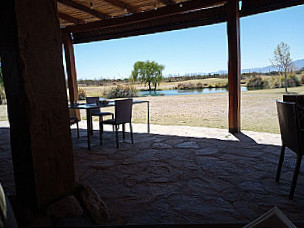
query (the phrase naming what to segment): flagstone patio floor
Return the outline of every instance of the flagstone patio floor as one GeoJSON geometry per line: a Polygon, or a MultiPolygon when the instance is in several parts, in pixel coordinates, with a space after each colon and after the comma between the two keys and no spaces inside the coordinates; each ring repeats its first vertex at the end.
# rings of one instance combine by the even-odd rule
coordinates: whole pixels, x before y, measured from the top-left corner
{"type": "MultiPolygon", "coordinates": [[[[76,137],[76,130],[73,126],[72,135],[74,151],[75,170],[77,181],[85,185],[91,185],[100,195],[107,205],[110,213],[110,219],[109,224],[194,224],[217,223],[246,223],[255,219],[276,205],[293,221],[304,221],[304,190],[303,165],[301,168],[294,200],[289,200],[288,196],[295,162],[295,154],[287,150],[285,160],[283,165],[280,183],[276,183],[274,179],[280,151],[280,135],[247,131],[234,135],[229,134],[227,130],[219,129],[178,126],[167,126],[151,125],[151,134],[146,133],[146,125],[140,124],[134,124],[134,144],[129,143],[130,134],[126,135],[126,140],[120,139],[120,148],[116,150],[115,136],[110,127],[106,129],[103,146],[99,146],[99,138],[97,121],[94,125],[94,134],[92,138],[92,150],[87,150],[86,126],[85,121],[81,121],[80,139],[76,137]]],[[[0,133],[0,180],[8,193],[14,193],[14,185],[9,145],[8,128],[7,122],[2,122],[0,133]]]]}

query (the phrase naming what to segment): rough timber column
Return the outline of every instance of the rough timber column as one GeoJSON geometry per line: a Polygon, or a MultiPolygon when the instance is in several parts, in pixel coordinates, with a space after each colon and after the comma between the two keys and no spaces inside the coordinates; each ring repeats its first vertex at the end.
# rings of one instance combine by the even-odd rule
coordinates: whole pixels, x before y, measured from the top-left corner
{"type": "Polygon", "coordinates": [[[228,78],[229,100],[229,132],[235,133],[240,131],[240,111],[241,97],[240,74],[241,74],[240,69],[241,65],[240,60],[241,56],[240,55],[240,27],[239,4],[239,0],[228,0],[227,9],[228,23],[227,21],[228,44],[229,55],[228,72],[228,78]]]}
{"type": "MultiPolygon", "coordinates": [[[[62,39],[64,46],[65,54],[65,58],[67,74],[68,81],[69,95],[69,99],[71,104],[78,101],[78,92],[77,77],[75,59],[73,44],[72,42],[71,35],[66,33],[62,33],[62,39]]],[[[70,110],[70,116],[76,116],[80,121],[80,110],[78,109],[74,109],[70,110]]]]}
{"type": "Polygon", "coordinates": [[[74,50],[72,40],[70,34],[64,33],[62,34],[62,38],[64,45],[65,54],[67,73],[68,79],[69,95],[70,101],[72,104],[75,100],[76,103],[78,99],[78,93],[77,78],[75,62],[74,50]]]}
{"type": "Polygon", "coordinates": [[[69,120],[62,59],[62,45],[56,4],[55,0],[12,0],[0,2],[0,52],[2,59],[2,66],[7,97],[10,126],[11,146],[17,197],[20,201],[34,207],[41,206],[58,198],[70,192],[74,184],[74,165],[71,139],[69,133],[69,120]]]}

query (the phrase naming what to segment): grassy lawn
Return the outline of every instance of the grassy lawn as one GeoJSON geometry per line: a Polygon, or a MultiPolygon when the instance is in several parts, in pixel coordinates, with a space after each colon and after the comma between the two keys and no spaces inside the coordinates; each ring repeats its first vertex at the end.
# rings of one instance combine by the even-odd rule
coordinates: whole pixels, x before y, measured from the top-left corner
{"type": "MultiPolygon", "coordinates": [[[[221,128],[228,129],[228,93],[216,93],[214,94],[184,95],[174,96],[165,96],[138,98],[134,99],[150,100],[150,119],[152,124],[173,125],[198,126],[205,127],[221,128]]],[[[255,90],[246,92],[242,92],[241,117],[242,129],[261,132],[279,133],[279,129],[277,115],[275,100],[278,99],[282,99],[284,92],[284,88],[279,89],[275,89],[255,90]]],[[[134,123],[146,123],[146,104],[138,104],[134,105],[133,120],[134,123]]],[[[289,92],[293,93],[304,94],[304,86],[289,88],[289,92]]],[[[0,120],[7,120],[5,105],[0,105],[0,120]]],[[[91,92],[91,87],[87,87],[88,94],[92,96],[96,91],[95,87],[93,87],[91,92]]],[[[85,118],[85,113],[83,110],[81,114],[83,120],[85,118]]],[[[105,110],[113,111],[113,107],[104,109],[105,110]]]]}

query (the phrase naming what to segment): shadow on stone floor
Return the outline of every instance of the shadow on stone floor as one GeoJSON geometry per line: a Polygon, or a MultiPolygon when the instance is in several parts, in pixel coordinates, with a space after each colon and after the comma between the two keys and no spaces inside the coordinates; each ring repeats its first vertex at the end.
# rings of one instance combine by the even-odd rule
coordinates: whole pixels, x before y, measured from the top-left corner
{"type": "MultiPolygon", "coordinates": [[[[76,138],[76,130],[72,131],[76,177],[79,182],[90,185],[96,189],[108,206],[110,214],[109,224],[172,224],[235,223],[252,221],[274,206],[278,207],[293,221],[304,221],[304,197],[303,166],[300,173],[294,201],[289,201],[288,197],[295,160],[295,155],[287,150],[286,159],[283,166],[280,184],[275,183],[274,179],[280,150],[280,146],[259,144],[246,135],[242,134],[235,135],[238,141],[193,137],[186,137],[144,133],[134,134],[135,144],[130,143],[128,133],[125,142],[120,138],[120,148],[116,150],[114,132],[105,132],[103,146],[99,146],[99,136],[97,130],[92,137],[92,149],[88,152],[87,145],[86,131],[81,129],[80,138],[76,138]]],[[[0,167],[2,171],[0,177],[6,191],[10,193],[14,192],[13,174],[8,143],[8,129],[2,128],[0,132],[0,167]]]]}
{"type": "MultiPolygon", "coordinates": [[[[80,182],[89,184],[95,188],[108,205],[111,213],[111,224],[155,224],[216,223],[220,222],[229,223],[252,221],[274,206],[278,206],[292,221],[299,221],[304,219],[303,171],[301,171],[294,201],[287,200],[295,162],[295,154],[287,152],[280,183],[275,183],[274,179],[280,150],[280,146],[259,144],[245,134],[241,133],[235,135],[238,141],[203,138],[174,136],[155,134],[134,134],[135,144],[130,144],[129,140],[124,141],[120,138],[120,148],[116,150],[114,132],[105,132],[103,146],[99,146],[98,131],[93,136],[92,151],[87,150],[86,132],[81,132],[82,137],[77,139],[74,132],[73,140],[76,172],[80,182]]],[[[125,138],[129,139],[128,133],[125,138]]]]}

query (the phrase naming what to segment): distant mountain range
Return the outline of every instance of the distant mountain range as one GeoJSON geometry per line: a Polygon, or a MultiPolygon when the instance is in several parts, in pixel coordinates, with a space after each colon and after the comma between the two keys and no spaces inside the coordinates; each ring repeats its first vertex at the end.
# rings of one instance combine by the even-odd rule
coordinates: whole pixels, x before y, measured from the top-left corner
{"type": "MultiPolygon", "coordinates": [[[[270,65],[269,66],[261,67],[247,69],[243,69],[242,68],[241,73],[250,73],[254,72],[261,73],[267,73],[273,71],[277,71],[277,69],[270,65]]],[[[296,68],[296,69],[300,69],[304,67],[304,59],[300,59],[293,62],[296,68]]],[[[227,70],[221,70],[219,71],[210,73],[213,74],[220,74],[227,73],[227,70]]]]}

